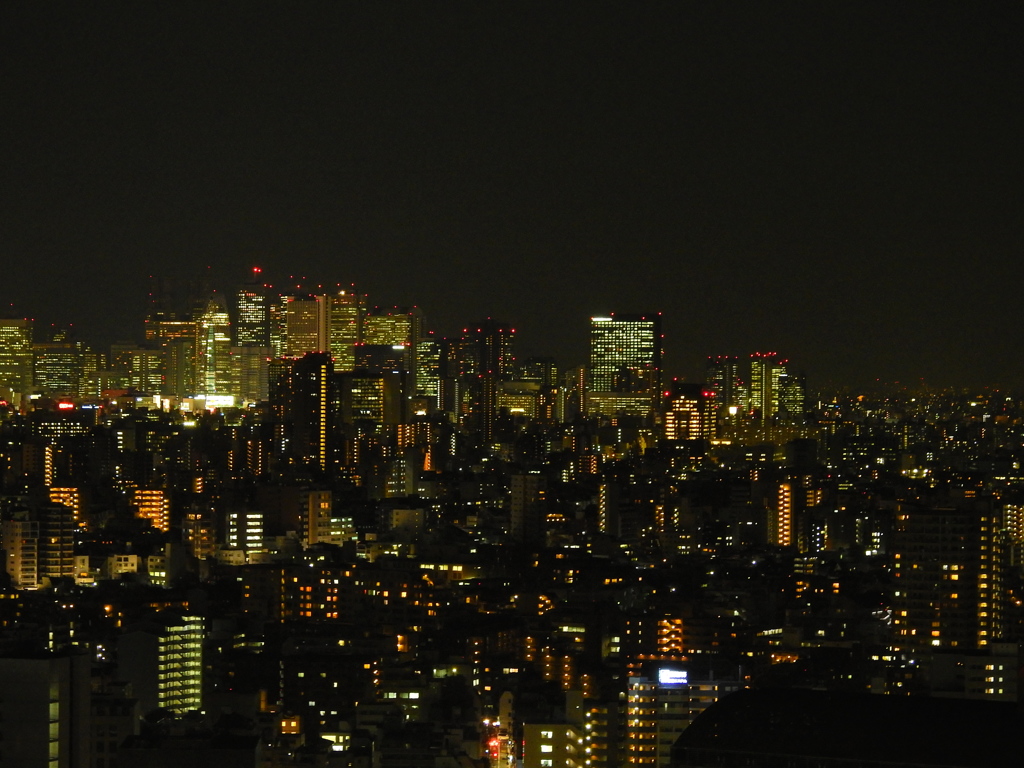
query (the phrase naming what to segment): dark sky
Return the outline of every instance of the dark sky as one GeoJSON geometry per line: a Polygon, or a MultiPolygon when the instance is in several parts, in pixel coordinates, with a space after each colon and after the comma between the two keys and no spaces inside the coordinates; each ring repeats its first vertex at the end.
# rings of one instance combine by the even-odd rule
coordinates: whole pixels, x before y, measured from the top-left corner
{"type": "Polygon", "coordinates": [[[706,354],[778,350],[807,372],[811,383],[889,380],[1021,386],[1024,382],[1022,143],[1024,139],[1024,13],[1017,3],[403,3],[174,3],[4,4],[0,12],[0,302],[42,322],[75,321],[85,339],[109,341],[141,327],[146,275],[210,275],[227,287],[258,263],[273,280],[289,274],[358,285],[377,304],[419,304],[441,334],[487,315],[516,324],[521,351],[557,355],[566,365],[583,361],[591,313],[663,311],[669,371],[694,376],[706,354]]]}

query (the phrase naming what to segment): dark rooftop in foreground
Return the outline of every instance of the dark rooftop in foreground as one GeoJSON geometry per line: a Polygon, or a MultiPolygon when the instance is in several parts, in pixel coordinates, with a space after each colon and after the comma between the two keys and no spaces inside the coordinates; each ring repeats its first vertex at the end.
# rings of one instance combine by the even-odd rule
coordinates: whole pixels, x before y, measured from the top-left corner
{"type": "Polygon", "coordinates": [[[745,689],[725,697],[702,713],[677,741],[672,754],[672,766],[771,768],[857,768],[861,766],[988,768],[1021,765],[1024,747],[1020,739],[1024,719],[1016,704],[956,699],[892,696],[793,689],[745,689]]]}

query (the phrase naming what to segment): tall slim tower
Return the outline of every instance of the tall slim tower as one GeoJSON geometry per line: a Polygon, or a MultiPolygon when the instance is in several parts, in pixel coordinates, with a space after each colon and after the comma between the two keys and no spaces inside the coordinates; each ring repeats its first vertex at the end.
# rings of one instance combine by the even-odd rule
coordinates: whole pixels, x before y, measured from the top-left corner
{"type": "Polygon", "coordinates": [[[33,377],[32,320],[23,318],[15,319],[0,319],[0,399],[15,398],[12,402],[19,403],[31,394],[33,377]]]}
{"type": "Polygon", "coordinates": [[[324,469],[328,467],[336,410],[334,406],[337,385],[330,355],[324,352],[307,354],[296,360],[288,359],[279,361],[280,374],[274,376],[271,386],[271,404],[276,415],[279,450],[288,461],[324,469]]]}
{"type": "Polygon", "coordinates": [[[270,302],[266,287],[261,282],[261,270],[257,266],[253,271],[250,279],[239,288],[236,294],[236,307],[235,342],[238,347],[258,347],[267,348],[271,346],[270,322],[270,302]]]}
{"type": "Polygon", "coordinates": [[[515,361],[512,352],[513,328],[504,322],[489,318],[466,329],[462,347],[464,357],[462,361],[467,390],[472,400],[472,415],[485,441],[491,441],[496,430],[498,383],[511,379],[515,371],[515,361]]]}
{"type": "Polygon", "coordinates": [[[223,395],[231,392],[230,335],[230,320],[227,308],[222,295],[214,293],[210,296],[196,322],[196,394],[208,395],[223,395]]]}
{"type": "Polygon", "coordinates": [[[777,353],[755,353],[751,354],[750,371],[750,377],[749,408],[763,421],[769,421],[779,413],[780,379],[787,374],[786,366],[787,360],[781,359],[777,353]]]}

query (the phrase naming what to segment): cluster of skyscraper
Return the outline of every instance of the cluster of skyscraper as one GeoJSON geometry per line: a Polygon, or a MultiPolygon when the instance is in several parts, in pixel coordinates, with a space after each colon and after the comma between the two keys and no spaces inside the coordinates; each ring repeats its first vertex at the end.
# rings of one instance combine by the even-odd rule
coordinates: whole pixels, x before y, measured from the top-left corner
{"type": "Polygon", "coordinates": [[[183,290],[166,279],[153,279],[143,341],[114,343],[106,357],[73,338],[69,328],[50,328],[35,339],[31,320],[0,320],[0,395],[19,408],[30,398],[96,399],[116,391],[153,397],[164,409],[201,410],[246,407],[271,400],[275,390],[289,387],[289,371],[306,355],[315,355],[328,377],[343,376],[331,389],[352,418],[382,424],[406,423],[414,416],[443,412],[491,440],[499,413],[564,422],[581,415],[632,416],[664,424],[668,438],[707,438],[755,425],[761,430],[799,421],[804,411],[804,384],[776,354],[754,354],[744,371],[737,357],[711,358],[705,387],[663,380],[661,315],[609,315],[590,318],[589,364],[562,372],[551,358],[517,359],[513,352],[514,328],[490,317],[466,328],[462,337],[442,339],[427,331],[421,309],[370,307],[367,296],[352,289],[302,288],[276,290],[263,282],[259,268],[231,295],[194,284],[183,290]]]}

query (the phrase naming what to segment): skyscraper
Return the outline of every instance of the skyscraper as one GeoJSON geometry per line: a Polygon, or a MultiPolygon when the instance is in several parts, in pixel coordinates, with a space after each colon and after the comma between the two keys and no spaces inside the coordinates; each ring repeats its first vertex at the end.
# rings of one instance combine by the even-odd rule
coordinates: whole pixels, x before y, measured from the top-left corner
{"type": "Polygon", "coordinates": [[[471,422],[481,433],[485,442],[491,441],[495,435],[495,422],[497,415],[497,400],[499,389],[499,382],[511,379],[514,373],[514,357],[512,353],[513,328],[506,323],[490,318],[466,328],[462,347],[464,371],[467,391],[471,399],[471,422]]]}
{"type": "Polygon", "coordinates": [[[591,317],[589,377],[587,389],[589,412],[608,412],[612,410],[631,410],[639,413],[648,411],[656,405],[661,386],[662,350],[661,315],[617,315],[591,317]]]}
{"type": "Polygon", "coordinates": [[[597,392],[642,393],[655,393],[660,387],[662,347],[661,315],[612,315],[608,317],[592,317],[591,322],[590,345],[590,390],[597,392]]]}
{"type": "Polygon", "coordinates": [[[323,297],[311,294],[284,296],[284,355],[298,357],[308,353],[326,351],[327,347],[327,329],[326,314],[323,297]]]}
{"type": "Polygon", "coordinates": [[[365,312],[365,297],[354,290],[339,290],[335,293],[323,296],[327,308],[328,324],[328,345],[337,371],[352,371],[355,366],[354,347],[362,341],[363,320],[365,312]]]}
{"type": "Polygon", "coordinates": [[[17,404],[30,395],[32,390],[33,374],[32,323],[31,319],[0,319],[0,399],[8,399],[17,404]]]}
{"type": "Polygon", "coordinates": [[[35,385],[40,392],[53,396],[75,397],[80,394],[84,377],[84,367],[85,357],[83,344],[64,339],[37,343],[33,345],[35,385]]]}
{"type": "Polygon", "coordinates": [[[259,279],[261,271],[258,267],[253,269],[251,279],[241,286],[236,294],[236,306],[235,345],[241,347],[261,347],[266,348],[271,346],[270,323],[270,303],[266,288],[259,279]]]}
{"type": "Polygon", "coordinates": [[[714,394],[716,411],[735,407],[742,410],[746,408],[746,395],[743,382],[740,377],[740,361],[738,357],[727,355],[709,356],[706,367],[705,382],[708,390],[714,394]]]}
{"type": "Polygon", "coordinates": [[[779,413],[780,379],[787,374],[786,366],[787,360],[780,358],[778,354],[773,352],[763,353],[757,353],[751,354],[750,373],[749,409],[763,421],[769,421],[779,413]]]}
{"type": "Polygon", "coordinates": [[[335,416],[334,400],[337,385],[330,355],[324,352],[307,354],[297,360],[280,360],[275,365],[276,370],[271,385],[271,404],[276,415],[279,451],[287,461],[327,469],[330,457],[330,445],[335,416]]]}
{"type": "Polygon", "coordinates": [[[207,395],[225,395],[231,392],[230,359],[230,319],[223,297],[215,293],[210,296],[196,322],[196,394],[207,395]]]}

